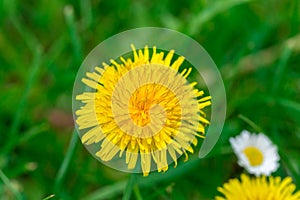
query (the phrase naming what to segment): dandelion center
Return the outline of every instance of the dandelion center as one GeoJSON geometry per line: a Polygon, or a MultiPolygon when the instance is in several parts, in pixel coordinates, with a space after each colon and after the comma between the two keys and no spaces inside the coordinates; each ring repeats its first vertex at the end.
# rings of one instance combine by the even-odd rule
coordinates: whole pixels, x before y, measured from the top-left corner
{"type": "Polygon", "coordinates": [[[170,113],[168,115],[174,119],[180,120],[181,113],[181,109],[179,105],[179,101],[176,96],[171,90],[164,86],[159,84],[147,84],[142,86],[135,91],[131,97],[129,103],[129,112],[132,119],[135,124],[139,126],[143,127],[152,123],[158,120],[162,123],[165,123],[166,113],[170,113]]]}
{"type": "Polygon", "coordinates": [[[244,153],[248,159],[249,162],[251,166],[258,166],[262,164],[263,160],[263,156],[262,152],[258,148],[251,146],[248,147],[243,150],[244,153]]]}

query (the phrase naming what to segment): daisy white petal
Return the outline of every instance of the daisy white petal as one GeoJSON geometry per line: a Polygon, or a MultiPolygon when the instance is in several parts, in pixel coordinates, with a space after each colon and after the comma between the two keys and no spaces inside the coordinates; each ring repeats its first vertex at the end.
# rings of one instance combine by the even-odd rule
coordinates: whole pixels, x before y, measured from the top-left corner
{"type": "Polygon", "coordinates": [[[246,169],[249,173],[257,176],[262,175],[269,176],[273,172],[277,170],[279,166],[279,162],[280,158],[278,152],[277,146],[273,144],[271,140],[267,136],[262,133],[257,134],[248,132],[249,131],[243,130],[240,135],[234,138],[230,138],[230,142],[234,152],[238,158],[238,164],[246,169]]]}

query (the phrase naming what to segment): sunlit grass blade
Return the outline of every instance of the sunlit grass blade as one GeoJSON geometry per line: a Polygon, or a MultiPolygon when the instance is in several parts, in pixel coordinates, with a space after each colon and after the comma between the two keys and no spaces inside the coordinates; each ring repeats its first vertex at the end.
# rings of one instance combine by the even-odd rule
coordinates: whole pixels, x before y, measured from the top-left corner
{"type": "Polygon", "coordinates": [[[278,102],[279,104],[285,107],[293,110],[300,113],[300,103],[290,100],[286,99],[279,99],[278,102]]]}
{"type": "Polygon", "coordinates": [[[16,190],[8,178],[3,172],[0,168],[0,177],[3,182],[9,189],[14,195],[17,200],[22,200],[24,199],[22,195],[16,190]]]}
{"type": "Polygon", "coordinates": [[[51,195],[50,195],[47,197],[41,200],[48,200],[56,196],[53,194],[51,195]]]}
{"type": "Polygon", "coordinates": [[[240,114],[237,116],[249,125],[256,131],[260,133],[263,133],[264,132],[262,128],[260,127],[255,123],[251,120],[245,116],[241,114],[240,114]]]}

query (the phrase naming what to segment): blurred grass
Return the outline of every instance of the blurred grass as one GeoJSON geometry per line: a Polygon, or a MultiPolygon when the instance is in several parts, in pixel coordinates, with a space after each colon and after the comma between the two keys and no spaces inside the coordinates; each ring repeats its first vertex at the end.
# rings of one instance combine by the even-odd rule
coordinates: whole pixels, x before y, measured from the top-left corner
{"type": "Polygon", "coordinates": [[[0,95],[0,139],[0,199],[122,199],[212,199],[217,193],[216,188],[231,177],[235,177],[243,171],[238,166],[228,142],[229,137],[234,136],[244,129],[255,131],[262,129],[279,146],[281,158],[281,168],[274,174],[282,176],[292,176],[299,190],[300,182],[300,159],[299,155],[300,127],[300,69],[300,33],[300,2],[295,0],[238,1],[234,0],[222,1],[203,0],[187,1],[179,5],[171,1],[104,1],[94,0],[32,1],[0,0],[0,87],[2,91],[0,95]],[[227,118],[222,135],[215,149],[206,158],[199,160],[194,154],[186,164],[180,159],[179,165],[162,174],[152,173],[147,177],[136,176],[129,179],[136,183],[127,185],[128,175],[111,169],[99,163],[84,149],[83,145],[76,145],[78,139],[73,130],[73,123],[71,109],[71,98],[74,79],[81,62],[91,49],[110,36],[125,30],[143,26],[161,26],[175,29],[191,36],[203,45],[219,67],[227,90],[228,106],[227,118]]]}

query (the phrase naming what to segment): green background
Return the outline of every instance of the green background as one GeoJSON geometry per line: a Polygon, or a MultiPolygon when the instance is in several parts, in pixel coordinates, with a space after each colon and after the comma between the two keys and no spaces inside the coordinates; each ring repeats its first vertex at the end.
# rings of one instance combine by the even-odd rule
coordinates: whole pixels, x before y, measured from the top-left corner
{"type": "Polygon", "coordinates": [[[299,190],[300,182],[300,102],[300,15],[300,2],[296,0],[267,0],[263,1],[237,0],[215,1],[211,0],[167,1],[126,0],[110,1],[99,0],[49,1],[34,1],[0,0],[0,179],[0,199],[42,199],[48,197],[52,199],[121,199],[125,190],[125,198],[132,192],[130,199],[179,199],[211,199],[218,194],[216,188],[232,177],[237,177],[244,171],[236,163],[236,158],[231,149],[228,139],[246,129],[253,132],[263,131],[278,146],[281,158],[280,167],[275,174],[282,177],[291,176],[299,190]],[[186,34],[196,40],[208,51],[220,70],[225,84],[228,101],[226,122],[221,137],[213,151],[205,158],[200,160],[195,153],[186,163],[181,158],[176,169],[171,168],[165,173],[151,173],[148,177],[132,176],[109,168],[99,162],[89,154],[73,132],[73,123],[71,105],[73,83],[78,69],[83,59],[97,44],[115,34],[129,29],[147,26],[154,26],[170,28],[186,34]]]}

